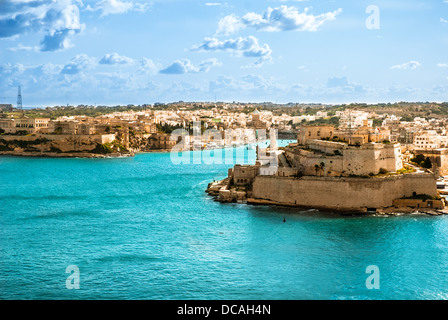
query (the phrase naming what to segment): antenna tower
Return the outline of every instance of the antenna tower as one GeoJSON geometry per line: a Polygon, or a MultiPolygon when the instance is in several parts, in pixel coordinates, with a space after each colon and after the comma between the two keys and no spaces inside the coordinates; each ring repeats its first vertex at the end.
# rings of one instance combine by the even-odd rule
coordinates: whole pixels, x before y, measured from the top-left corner
{"type": "Polygon", "coordinates": [[[22,101],[21,88],[22,87],[18,86],[18,90],[17,103],[17,109],[20,109],[18,110],[23,111],[22,101]]]}

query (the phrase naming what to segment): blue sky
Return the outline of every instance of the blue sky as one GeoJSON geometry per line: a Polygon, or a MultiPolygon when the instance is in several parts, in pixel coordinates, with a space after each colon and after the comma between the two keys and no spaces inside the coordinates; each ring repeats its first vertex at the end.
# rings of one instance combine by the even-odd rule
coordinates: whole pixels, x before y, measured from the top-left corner
{"type": "Polygon", "coordinates": [[[244,1],[194,0],[98,0],[0,0],[0,103],[16,103],[17,85],[21,86],[24,106],[40,106],[89,104],[106,105],[185,101],[213,101],[327,103],[418,101],[448,101],[448,0],[381,0],[377,1],[319,0],[248,0],[244,1]]]}

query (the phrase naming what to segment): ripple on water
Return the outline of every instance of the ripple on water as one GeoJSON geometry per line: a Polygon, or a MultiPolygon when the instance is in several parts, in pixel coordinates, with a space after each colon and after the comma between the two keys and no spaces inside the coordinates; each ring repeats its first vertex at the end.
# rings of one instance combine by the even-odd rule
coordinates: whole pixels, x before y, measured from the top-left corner
{"type": "Polygon", "coordinates": [[[176,166],[170,162],[169,154],[141,154],[134,158],[98,160],[78,159],[30,159],[4,158],[0,167],[2,186],[0,193],[0,278],[2,299],[446,299],[448,290],[448,216],[431,217],[415,214],[400,216],[345,216],[311,210],[237,204],[222,204],[211,200],[204,192],[207,183],[226,174],[230,164],[176,166]],[[80,270],[82,291],[65,290],[65,267],[76,264],[80,270]],[[366,267],[376,265],[380,269],[381,290],[367,290],[366,285],[366,267]]]}

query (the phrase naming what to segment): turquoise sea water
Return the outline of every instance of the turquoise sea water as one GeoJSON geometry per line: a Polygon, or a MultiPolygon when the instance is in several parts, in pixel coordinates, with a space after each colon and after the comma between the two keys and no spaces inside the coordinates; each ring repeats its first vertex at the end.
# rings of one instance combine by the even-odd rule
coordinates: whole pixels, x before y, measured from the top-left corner
{"type": "MultiPolygon", "coordinates": [[[[444,299],[448,298],[448,216],[409,215],[396,217],[351,217],[313,211],[214,202],[204,191],[210,181],[225,177],[231,164],[206,164],[174,165],[168,153],[138,154],[135,158],[104,159],[53,159],[0,157],[0,299],[444,299]],[[80,290],[66,289],[66,268],[74,264],[80,269],[80,290]],[[380,273],[380,289],[366,289],[366,268],[370,265],[378,266],[380,273]]],[[[253,162],[256,152],[249,149],[246,161],[253,162]]]]}

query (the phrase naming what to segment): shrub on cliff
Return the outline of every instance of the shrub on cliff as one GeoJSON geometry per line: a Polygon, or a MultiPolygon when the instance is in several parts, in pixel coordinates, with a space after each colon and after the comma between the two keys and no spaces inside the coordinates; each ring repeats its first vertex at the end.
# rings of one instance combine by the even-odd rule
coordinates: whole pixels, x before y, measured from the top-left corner
{"type": "Polygon", "coordinates": [[[405,166],[401,169],[397,170],[397,173],[402,174],[408,173],[412,173],[416,171],[414,168],[407,166],[405,166]]]}
{"type": "Polygon", "coordinates": [[[113,153],[115,151],[111,148],[110,144],[106,143],[101,145],[99,143],[97,146],[92,152],[96,153],[103,154],[113,153]]]}
{"type": "Polygon", "coordinates": [[[420,154],[418,155],[417,155],[413,158],[411,158],[411,162],[412,162],[423,168],[430,169],[432,168],[432,164],[430,158],[425,156],[421,154],[420,154]]]}
{"type": "Polygon", "coordinates": [[[129,151],[118,141],[116,140],[112,141],[113,142],[103,144],[99,144],[91,151],[92,153],[105,154],[113,153],[118,152],[125,152],[129,151]]]}
{"type": "Polygon", "coordinates": [[[413,196],[405,197],[400,198],[403,199],[419,199],[424,201],[431,200],[439,200],[443,198],[439,196],[432,196],[425,194],[414,194],[413,196]]]}
{"type": "Polygon", "coordinates": [[[337,155],[342,155],[342,153],[338,150],[334,150],[334,154],[337,155]]]}
{"type": "Polygon", "coordinates": [[[50,152],[61,153],[62,153],[62,150],[56,147],[52,146],[50,148],[50,152]]]}
{"type": "Polygon", "coordinates": [[[432,168],[432,164],[430,158],[428,157],[426,157],[422,165],[423,168],[431,169],[432,168]]]}
{"type": "Polygon", "coordinates": [[[417,155],[409,160],[414,163],[419,164],[423,161],[425,160],[425,156],[421,154],[417,155]]]}
{"type": "Polygon", "coordinates": [[[15,150],[7,145],[0,145],[0,151],[12,151],[15,150]]]}

